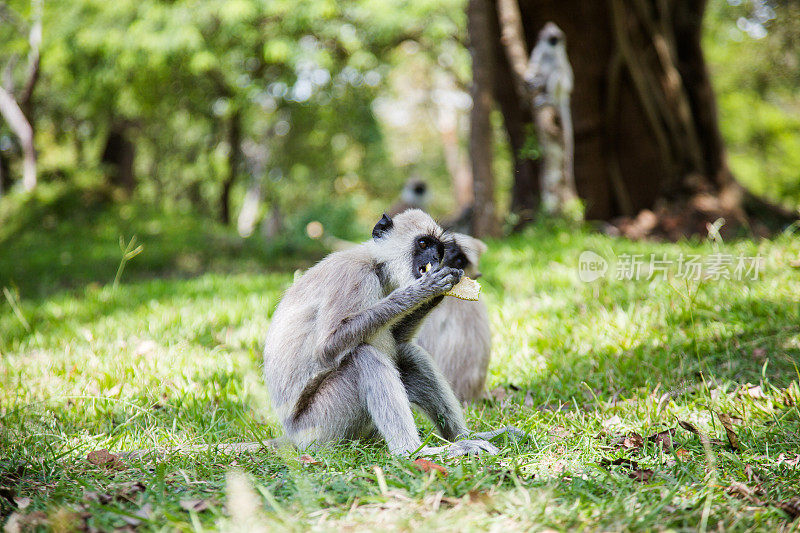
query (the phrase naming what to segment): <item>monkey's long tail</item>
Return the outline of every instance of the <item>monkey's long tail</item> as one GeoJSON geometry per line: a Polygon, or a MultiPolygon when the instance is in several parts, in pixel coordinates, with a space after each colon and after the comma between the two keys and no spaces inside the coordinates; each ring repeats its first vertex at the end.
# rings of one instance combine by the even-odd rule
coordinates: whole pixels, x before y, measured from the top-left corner
{"type": "Polygon", "coordinates": [[[171,447],[139,449],[128,452],[124,452],[119,455],[126,459],[141,459],[156,458],[174,454],[180,454],[189,455],[211,451],[216,451],[224,454],[233,455],[251,452],[256,452],[268,449],[275,450],[287,446],[291,446],[291,442],[285,437],[281,437],[258,442],[228,443],[174,446],[171,447]]]}

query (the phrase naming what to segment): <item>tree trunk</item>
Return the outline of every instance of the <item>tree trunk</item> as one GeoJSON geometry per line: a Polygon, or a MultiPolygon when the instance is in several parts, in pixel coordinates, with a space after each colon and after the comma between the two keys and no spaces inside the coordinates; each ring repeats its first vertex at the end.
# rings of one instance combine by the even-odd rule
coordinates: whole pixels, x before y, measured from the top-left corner
{"type": "Polygon", "coordinates": [[[499,235],[499,228],[494,197],[493,152],[493,138],[490,117],[492,102],[491,88],[494,75],[493,70],[494,57],[489,27],[492,8],[491,0],[468,0],[468,29],[470,41],[469,48],[473,64],[472,103],[470,133],[470,150],[474,189],[473,234],[479,237],[499,235]]]}
{"type": "Polygon", "coordinates": [[[107,179],[109,184],[120,188],[130,195],[135,190],[136,182],[134,166],[135,158],[135,146],[129,139],[127,125],[120,123],[113,123],[110,128],[101,158],[101,162],[105,169],[107,179]]]}
{"type": "Polygon", "coordinates": [[[11,93],[0,87],[0,113],[19,140],[23,154],[23,188],[27,191],[32,190],[35,186],[37,181],[36,170],[36,155],[33,136],[33,129],[11,93]]]}
{"type": "Polygon", "coordinates": [[[440,133],[444,154],[445,164],[451,179],[457,207],[460,210],[472,205],[474,197],[473,182],[469,160],[463,152],[459,142],[458,133],[458,112],[456,108],[450,105],[439,104],[438,109],[438,128],[440,133]]]}
{"type": "MultiPolygon", "coordinates": [[[[550,20],[564,31],[575,78],[571,107],[574,124],[574,170],[577,192],[586,204],[586,218],[608,220],[673,202],[698,206],[697,195],[715,195],[719,200],[707,215],[738,219],[742,212],[736,205],[743,195],[728,171],[716,114],[714,97],[700,43],[705,0],[611,0],[588,2],[577,0],[518,0],[525,40],[534,43],[538,32],[550,20]]],[[[517,164],[520,131],[531,122],[530,110],[525,111],[526,104],[514,97],[515,79],[507,54],[495,53],[493,75],[494,96],[502,109],[517,164]]],[[[502,46],[496,10],[486,32],[496,47],[502,46]]],[[[512,210],[528,204],[516,174],[512,210]]]]}
{"type": "Polygon", "coordinates": [[[238,173],[240,163],[242,159],[241,138],[241,118],[239,113],[235,112],[230,119],[228,130],[228,143],[229,147],[228,160],[228,173],[223,183],[220,198],[220,219],[223,224],[229,225],[231,221],[230,198],[230,193],[238,173]]]}
{"type": "Polygon", "coordinates": [[[12,72],[15,60],[10,61],[7,66],[8,70],[7,88],[0,86],[0,114],[6,121],[14,134],[18,137],[23,153],[23,176],[22,181],[24,190],[31,191],[37,184],[37,160],[34,142],[34,135],[31,103],[33,92],[39,77],[40,57],[40,46],[42,38],[42,0],[33,0],[32,5],[32,19],[29,34],[29,60],[23,89],[20,95],[15,98],[12,72]]]}
{"type": "Polygon", "coordinates": [[[501,44],[501,31],[496,9],[492,9],[489,15],[490,21],[489,33],[492,39],[495,67],[492,85],[493,96],[499,107],[503,117],[513,158],[514,170],[510,211],[518,217],[518,226],[532,221],[540,202],[539,166],[530,150],[526,150],[534,139],[533,119],[531,106],[524,99],[520,98],[519,88],[504,48],[501,44]]]}
{"type": "Polygon", "coordinates": [[[545,213],[549,215],[577,214],[578,209],[573,170],[573,135],[569,100],[573,84],[573,74],[566,52],[564,33],[554,23],[548,22],[540,32],[537,40],[530,54],[525,40],[523,26],[517,0],[496,0],[502,45],[513,78],[516,96],[523,103],[527,102],[533,111],[541,160],[540,173],[542,206],[545,213]]]}

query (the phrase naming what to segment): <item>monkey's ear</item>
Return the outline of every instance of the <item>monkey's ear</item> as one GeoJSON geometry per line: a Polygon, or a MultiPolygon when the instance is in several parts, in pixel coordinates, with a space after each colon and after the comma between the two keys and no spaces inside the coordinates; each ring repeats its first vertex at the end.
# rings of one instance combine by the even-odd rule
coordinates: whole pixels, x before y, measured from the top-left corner
{"type": "Polygon", "coordinates": [[[488,248],[488,246],[484,242],[479,239],[475,238],[473,238],[473,244],[475,249],[479,256],[486,252],[488,248]]]}
{"type": "Polygon", "coordinates": [[[372,231],[372,235],[374,239],[382,238],[393,226],[393,220],[384,213],[382,217],[375,226],[372,231]]]}

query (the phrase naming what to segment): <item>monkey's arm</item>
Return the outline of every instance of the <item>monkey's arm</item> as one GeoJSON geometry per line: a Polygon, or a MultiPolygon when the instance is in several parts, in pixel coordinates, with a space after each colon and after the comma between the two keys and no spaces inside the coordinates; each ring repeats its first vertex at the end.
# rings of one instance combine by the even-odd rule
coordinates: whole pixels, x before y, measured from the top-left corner
{"type": "Polygon", "coordinates": [[[416,309],[422,304],[452,288],[458,281],[461,275],[461,270],[446,267],[442,267],[426,274],[411,285],[396,290],[367,309],[348,316],[328,329],[328,333],[323,336],[316,352],[323,362],[337,366],[341,359],[355,347],[365,342],[393,322],[416,309]]]}
{"type": "Polygon", "coordinates": [[[401,344],[411,341],[417,333],[422,323],[427,316],[442,300],[444,296],[438,296],[421,305],[416,309],[408,314],[400,320],[393,326],[392,331],[395,342],[401,344]]]}

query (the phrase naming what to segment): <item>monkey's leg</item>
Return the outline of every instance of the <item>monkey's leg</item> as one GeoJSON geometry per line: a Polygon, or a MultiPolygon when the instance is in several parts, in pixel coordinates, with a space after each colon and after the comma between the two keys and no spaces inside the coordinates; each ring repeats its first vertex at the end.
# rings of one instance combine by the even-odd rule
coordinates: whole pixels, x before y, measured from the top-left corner
{"type": "Polygon", "coordinates": [[[398,362],[405,387],[411,402],[421,407],[437,426],[445,439],[456,442],[448,446],[423,449],[423,453],[434,454],[445,452],[450,456],[473,454],[484,452],[492,454],[498,453],[499,449],[488,441],[502,434],[507,433],[516,437],[526,436],[526,434],[510,426],[502,429],[474,434],[472,438],[465,438],[470,436],[460,405],[445,378],[436,366],[431,357],[425,350],[412,342],[398,346],[398,362]]]}
{"type": "Polygon", "coordinates": [[[397,369],[389,357],[370,345],[362,344],[356,348],[343,367],[321,387],[305,411],[291,424],[286,428],[291,439],[301,448],[314,444],[322,444],[364,437],[376,429],[383,436],[392,454],[408,454],[421,446],[406,392],[397,369]]]}
{"type": "Polygon", "coordinates": [[[358,386],[361,398],[375,426],[387,442],[387,446],[392,454],[408,454],[420,448],[422,444],[417,431],[407,394],[398,370],[386,355],[369,345],[362,345],[353,356],[353,364],[358,374],[358,386]]]}
{"type": "Polygon", "coordinates": [[[461,407],[446,379],[434,362],[429,354],[416,344],[410,342],[398,345],[398,365],[409,400],[420,407],[437,426],[442,436],[449,441],[454,441],[465,436],[469,433],[461,407]]]}

